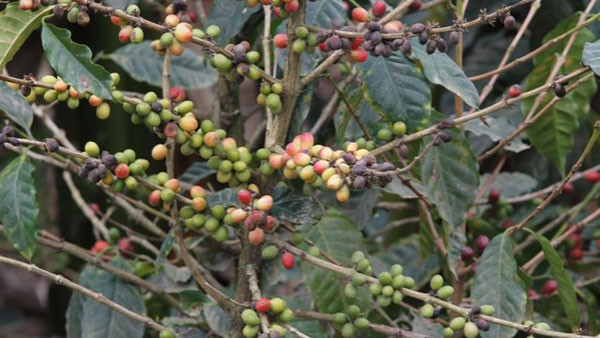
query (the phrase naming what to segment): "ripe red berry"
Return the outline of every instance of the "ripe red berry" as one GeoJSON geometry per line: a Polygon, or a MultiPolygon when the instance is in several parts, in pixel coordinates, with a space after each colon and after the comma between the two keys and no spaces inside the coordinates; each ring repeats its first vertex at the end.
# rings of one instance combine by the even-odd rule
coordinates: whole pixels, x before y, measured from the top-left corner
{"type": "Polygon", "coordinates": [[[245,189],[240,189],[242,190],[239,190],[237,195],[239,202],[246,205],[250,205],[252,201],[252,194],[249,190],[245,189]]]}
{"type": "Polygon", "coordinates": [[[264,231],[260,228],[255,228],[255,229],[249,232],[248,236],[249,242],[253,244],[258,245],[262,244],[262,243],[264,239],[264,231]]]}
{"type": "Polygon", "coordinates": [[[91,210],[96,214],[98,214],[100,211],[100,206],[96,203],[89,203],[88,205],[91,210]]]}
{"type": "Polygon", "coordinates": [[[463,262],[468,262],[472,260],[474,256],[474,252],[473,249],[469,246],[465,246],[462,251],[461,254],[461,260],[465,261],[463,262]]]}
{"type": "Polygon", "coordinates": [[[98,242],[97,240],[91,249],[92,254],[97,254],[106,250],[109,246],[109,245],[106,241],[102,240],[99,240],[98,242]]]}
{"type": "Polygon", "coordinates": [[[570,259],[577,261],[581,260],[583,256],[583,252],[581,248],[582,247],[576,247],[571,250],[570,250],[568,254],[570,259]]]}
{"type": "Polygon", "coordinates": [[[299,3],[297,0],[293,0],[286,3],[284,9],[285,7],[285,11],[289,13],[293,13],[297,11],[299,7],[299,3]]]}
{"type": "Polygon", "coordinates": [[[505,229],[510,227],[514,225],[512,220],[510,219],[504,219],[502,222],[502,227],[505,228],[505,229]]]}
{"type": "Polygon", "coordinates": [[[558,283],[554,280],[548,280],[543,286],[543,294],[546,296],[548,296],[554,293],[558,288],[558,283]]]}
{"type": "Polygon", "coordinates": [[[173,87],[169,90],[169,94],[172,101],[173,100],[179,102],[185,99],[185,91],[180,87],[173,87]]]}
{"type": "Polygon", "coordinates": [[[110,18],[110,20],[113,24],[117,26],[121,26],[123,22],[122,21],[119,17],[112,15],[110,18]]]}
{"type": "Polygon", "coordinates": [[[160,195],[161,195],[161,191],[159,190],[156,190],[152,191],[149,197],[149,203],[152,205],[157,205],[159,204],[161,200],[160,195]]]}
{"type": "Polygon", "coordinates": [[[527,293],[529,299],[537,299],[539,296],[537,292],[533,289],[529,289],[527,293]]]}
{"type": "Polygon", "coordinates": [[[421,0],[415,0],[408,6],[409,10],[414,11],[416,11],[420,9],[422,5],[422,4],[421,0]]]}
{"type": "Polygon", "coordinates": [[[364,9],[359,7],[352,9],[352,19],[357,22],[366,22],[368,19],[368,12],[364,9]]]}
{"type": "Polygon", "coordinates": [[[295,260],[293,255],[288,252],[286,252],[282,254],[281,258],[281,262],[284,268],[289,269],[290,269],[294,268],[295,264],[295,260]]]}
{"type": "Polygon", "coordinates": [[[360,47],[364,41],[365,40],[361,37],[358,37],[351,41],[351,49],[356,49],[360,47]]]}
{"type": "Polygon", "coordinates": [[[510,87],[508,91],[508,95],[512,98],[515,98],[521,95],[522,91],[522,89],[520,85],[516,84],[510,87]]]}
{"type": "Polygon", "coordinates": [[[261,313],[265,313],[269,311],[270,306],[270,302],[269,299],[265,298],[261,298],[256,301],[255,310],[261,313]]]}
{"type": "Polygon", "coordinates": [[[563,187],[562,189],[562,193],[567,194],[571,194],[575,191],[575,187],[574,186],[571,182],[567,182],[563,187]]]}
{"type": "Polygon", "coordinates": [[[268,217],[267,215],[267,220],[265,226],[265,230],[268,232],[272,231],[277,223],[275,217],[269,215],[268,217]]]}
{"type": "Polygon", "coordinates": [[[501,195],[499,191],[495,189],[491,189],[488,196],[488,202],[491,204],[495,204],[499,200],[501,195]]]}
{"type": "Polygon", "coordinates": [[[282,49],[287,47],[288,39],[288,38],[287,34],[283,33],[281,33],[276,35],[275,35],[273,39],[274,45],[278,48],[282,49]]]}
{"type": "Polygon", "coordinates": [[[587,182],[594,184],[600,181],[600,172],[596,171],[592,171],[585,173],[584,178],[587,182]]]}
{"type": "Polygon", "coordinates": [[[124,163],[120,163],[122,164],[117,165],[114,171],[116,176],[120,179],[123,179],[129,176],[129,168],[127,164],[124,163]]]}
{"type": "Polygon", "coordinates": [[[383,1],[379,1],[375,2],[372,8],[373,15],[378,17],[383,16],[387,8],[387,6],[385,2],[383,1]]]}
{"type": "Polygon", "coordinates": [[[178,132],[178,128],[176,124],[174,122],[170,122],[165,126],[164,131],[165,136],[172,139],[176,137],[178,132]]]}
{"type": "Polygon", "coordinates": [[[123,253],[133,253],[134,251],[134,249],[132,245],[131,244],[129,239],[125,237],[124,237],[119,240],[118,245],[119,250],[123,253]]]}
{"type": "Polygon", "coordinates": [[[327,46],[325,42],[323,42],[319,44],[319,48],[321,51],[326,53],[329,52],[329,48],[327,46]]]}
{"type": "Polygon", "coordinates": [[[353,61],[361,63],[367,60],[368,55],[366,51],[365,50],[361,48],[357,48],[357,49],[352,50],[350,54],[350,57],[353,61]]]}
{"type": "Polygon", "coordinates": [[[489,243],[489,239],[488,237],[484,235],[481,235],[476,238],[476,246],[479,252],[483,252],[489,243]]]}

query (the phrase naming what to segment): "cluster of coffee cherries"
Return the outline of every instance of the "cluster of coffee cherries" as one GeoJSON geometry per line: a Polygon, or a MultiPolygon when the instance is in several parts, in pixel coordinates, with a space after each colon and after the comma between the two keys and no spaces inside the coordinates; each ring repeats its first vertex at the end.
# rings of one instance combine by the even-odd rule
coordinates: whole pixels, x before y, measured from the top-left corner
{"type": "MultiPolygon", "coordinates": [[[[416,23],[410,27],[410,32],[414,35],[418,36],[419,43],[426,46],[426,50],[427,54],[433,54],[436,50],[436,49],[443,53],[447,51],[448,46],[446,42],[440,35],[436,34],[430,35],[429,29],[432,27],[421,23],[416,23]]],[[[450,41],[454,44],[458,43],[459,39],[459,35],[457,31],[453,31],[450,36],[450,41]]]]}
{"type": "MultiPolygon", "coordinates": [[[[229,214],[223,205],[217,204],[208,207],[205,199],[206,195],[204,189],[199,186],[193,186],[190,190],[190,194],[192,198],[192,204],[184,206],[180,209],[179,214],[184,221],[186,228],[196,231],[204,229],[211,234],[216,241],[222,242],[229,238],[229,232],[226,226],[234,224],[229,214]]],[[[161,200],[165,201],[164,196],[166,189],[157,193],[156,189],[150,196],[152,201],[152,194],[159,196],[161,200]]],[[[174,193],[179,193],[179,187],[169,187],[174,193]]]]}
{"type": "Polygon", "coordinates": [[[286,301],[281,298],[277,297],[269,299],[263,297],[252,303],[252,308],[245,309],[241,314],[241,318],[245,325],[243,329],[242,334],[247,338],[257,337],[259,333],[260,316],[257,313],[268,315],[269,329],[270,333],[269,337],[282,337],[287,333],[283,326],[276,324],[276,322],[283,323],[283,324],[288,323],[294,318],[294,313],[287,305],[286,301]]]}
{"type": "MultiPolygon", "coordinates": [[[[258,5],[259,3],[265,6],[272,5],[274,14],[280,19],[284,19],[288,18],[290,14],[295,12],[299,9],[299,4],[298,0],[246,0],[247,6],[252,8],[258,5]]],[[[315,0],[308,0],[313,2],[317,0],[315,0]]]]}
{"type": "Polygon", "coordinates": [[[273,170],[282,170],[284,177],[288,179],[300,178],[305,184],[305,189],[326,187],[336,193],[336,199],[340,202],[345,202],[349,199],[350,187],[358,189],[376,184],[384,186],[391,181],[395,167],[390,163],[377,163],[375,157],[370,155],[368,149],[360,148],[357,142],[348,143],[345,150],[334,150],[329,147],[321,145],[315,145],[313,134],[305,133],[295,137],[293,141],[286,146],[284,154],[270,154],[269,159],[269,164],[273,170]],[[381,174],[389,171],[389,174],[381,174]]]}
{"type": "MultiPolygon", "coordinates": [[[[112,15],[110,19],[113,24],[120,27],[120,30],[118,34],[118,39],[120,42],[125,44],[130,43],[137,44],[141,43],[144,39],[144,30],[135,23],[131,23],[126,20],[124,20],[117,16],[112,15]]],[[[141,12],[140,8],[134,4],[130,4],[126,9],[126,13],[133,16],[140,16],[141,12]]]]}
{"type": "MultiPolygon", "coordinates": [[[[478,254],[481,255],[484,251],[490,242],[489,238],[485,235],[480,235],[475,238],[474,245],[478,254]]],[[[472,246],[465,245],[461,252],[461,260],[466,263],[470,263],[475,257],[475,251],[472,246]]]]}
{"type": "Polygon", "coordinates": [[[358,305],[349,305],[344,312],[335,313],[333,319],[333,324],[334,328],[340,331],[342,337],[347,338],[355,337],[357,333],[357,330],[361,330],[365,329],[369,327],[370,321],[366,317],[366,313],[363,312],[358,305]]]}
{"type": "Polygon", "coordinates": [[[255,245],[261,245],[264,241],[265,232],[271,232],[276,228],[277,224],[276,218],[267,213],[273,208],[273,197],[269,195],[263,195],[259,197],[260,194],[257,186],[253,184],[249,184],[248,189],[240,189],[237,194],[238,201],[243,207],[227,209],[233,224],[243,224],[244,229],[248,232],[248,238],[249,242],[255,245]]]}
{"type": "Polygon", "coordinates": [[[233,59],[231,60],[223,54],[217,53],[210,59],[210,63],[219,73],[226,74],[226,76],[237,83],[242,83],[245,77],[255,81],[260,79],[260,70],[256,65],[260,60],[260,54],[256,51],[252,50],[250,45],[247,41],[243,41],[235,45],[229,44],[224,48],[233,54],[233,59]],[[235,71],[231,72],[233,68],[235,71]]]}
{"type": "Polygon", "coordinates": [[[194,37],[202,39],[209,37],[212,39],[217,38],[220,34],[220,28],[215,25],[211,25],[206,28],[206,32],[191,25],[190,20],[184,20],[185,16],[181,16],[174,14],[169,14],[165,19],[165,24],[169,29],[169,31],[162,34],[160,38],[151,42],[151,46],[154,51],[160,55],[164,55],[168,49],[170,54],[177,56],[182,55],[185,49],[184,44],[192,41],[194,37]]]}
{"type": "MultiPolygon", "coordinates": [[[[317,34],[309,32],[308,28],[304,26],[298,26],[295,30],[295,38],[291,45],[291,49],[293,53],[299,54],[305,51],[309,53],[309,54],[314,52],[315,48],[318,44],[317,38],[317,34]]],[[[285,33],[279,33],[273,37],[273,42],[275,46],[280,49],[288,48],[288,35],[285,33]]]]}
{"type": "MultiPolygon", "coordinates": [[[[1,129],[0,134],[0,149],[3,149],[2,148],[5,143],[10,144],[14,146],[16,146],[20,145],[20,143],[18,139],[14,137],[15,133],[13,127],[9,125],[6,125],[1,129]]],[[[56,143],[56,150],[58,150],[58,143],[56,143]]]]}
{"type": "Polygon", "coordinates": [[[487,211],[486,209],[485,215],[492,218],[504,219],[508,215],[512,213],[514,209],[512,205],[502,196],[500,191],[496,189],[491,189],[488,195],[488,202],[491,206],[487,211]]]}
{"type": "MultiPolygon", "coordinates": [[[[208,157],[207,165],[210,169],[217,170],[216,180],[221,183],[227,183],[231,186],[237,186],[241,183],[246,183],[252,178],[252,172],[250,167],[253,157],[247,147],[237,146],[235,139],[227,137],[221,139],[222,133],[208,131],[203,135],[204,143],[203,147],[208,147],[209,150],[204,150],[200,146],[200,155],[204,158],[208,157]],[[218,138],[215,144],[211,143],[213,137],[211,133],[216,134],[218,138]]],[[[192,139],[199,133],[192,135],[192,139]]],[[[203,130],[208,128],[200,128],[203,130]]],[[[196,146],[197,144],[191,145],[196,146]]]]}
{"type": "Polygon", "coordinates": [[[266,106],[275,114],[279,114],[282,109],[282,105],[281,94],[283,90],[283,86],[279,83],[275,83],[270,85],[266,84],[261,85],[259,93],[256,100],[259,105],[266,106]]]}
{"type": "MultiPolygon", "coordinates": [[[[102,240],[96,241],[90,250],[93,255],[103,254],[104,258],[110,258],[112,255],[111,251],[112,247],[116,245],[116,248],[123,257],[127,258],[131,256],[134,252],[134,248],[129,238],[125,237],[122,237],[121,233],[119,229],[112,226],[108,231],[108,241],[102,240]]],[[[90,206],[94,212],[96,208],[100,208],[96,205],[92,204],[90,206]]]]}

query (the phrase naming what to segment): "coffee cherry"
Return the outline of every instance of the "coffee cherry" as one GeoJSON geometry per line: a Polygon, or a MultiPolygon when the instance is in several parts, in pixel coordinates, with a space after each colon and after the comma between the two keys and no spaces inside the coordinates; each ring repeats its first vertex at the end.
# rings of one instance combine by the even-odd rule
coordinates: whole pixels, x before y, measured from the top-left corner
{"type": "Polygon", "coordinates": [[[575,190],[575,186],[570,182],[566,182],[562,189],[562,193],[568,195],[572,194],[575,190]]]}
{"type": "Polygon", "coordinates": [[[165,159],[167,152],[167,147],[163,144],[157,144],[152,148],[151,155],[154,160],[160,161],[164,159],[165,159]]]}
{"type": "Polygon", "coordinates": [[[550,326],[546,323],[542,322],[539,322],[534,325],[535,328],[543,330],[551,330],[550,326]]]}
{"type": "Polygon", "coordinates": [[[489,243],[489,239],[488,237],[484,235],[481,235],[476,238],[476,246],[479,252],[483,252],[489,243]]]}
{"type": "Polygon", "coordinates": [[[584,179],[588,182],[594,184],[598,182],[600,182],[600,172],[596,171],[589,171],[584,174],[584,179]]]}
{"type": "Polygon", "coordinates": [[[352,9],[352,19],[357,22],[366,22],[368,19],[368,12],[364,9],[359,7],[352,9]]]}
{"type": "Polygon", "coordinates": [[[297,39],[293,42],[292,47],[292,51],[297,54],[299,54],[303,52],[305,50],[306,46],[306,40],[301,39],[297,39]]]}
{"type": "Polygon", "coordinates": [[[442,332],[442,337],[445,338],[452,338],[454,334],[454,332],[450,327],[446,327],[442,332]]]}
{"type": "Polygon", "coordinates": [[[464,329],[464,334],[466,338],[475,338],[478,336],[479,332],[477,325],[471,322],[469,322],[465,324],[464,329]]]}
{"type": "Polygon", "coordinates": [[[474,252],[472,248],[469,246],[465,246],[462,251],[461,254],[461,260],[465,261],[463,262],[468,262],[472,260],[474,256],[474,252]]]}
{"type": "Polygon", "coordinates": [[[255,306],[256,311],[261,312],[259,313],[264,313],[268,312],[270,307],[270,303],[269,299],[265,298],[261,298],[257,300],[255,306]]]}
{"type": "Polygon", "coordinates": [[[495,189],[491,189],[488,195],[488,203],[493,204],[497,203],[501,196],[500,191],[499,191],[495,189]]]}
{"type": "Polygon", "coordinates": [[[110,106],[108,103],[104,102],[103,101],[96,109],[96,115],[98,119],[103,120],[107,119],[110,115],[110,106]]]}
{"type": "Polygon", "coordinates": [[[128,165],[124,163],[119,163],[114,170],[116,176],[120,179],[124,179],[129,176],[129,172],[130,172],[128,165]]]}
{"type": "Polygon", "coordinates": [[[354,337],[355,335],[355,330],[354,325],[350,323],[345,323],[347,324],[344,324],[341,330],[341,333],[342,337],[347,338],[354,337]]]}
{"type": "Polygon", "coordinates": [[[422,4],[421,0],[413,0],[409,6],[409,10],[413,11],[417,11],[421,8],[422,4]]]}
{"type": "Polygon", "coordinates": [[[100,151],[99,147],[95,142],[89,141],[85,144],[84,149],[88,156],[95,157],[99,155],[100,151]]]}
{"type": "Polygon", "coordinates": [[[387,142],[391,140],[392,138],[392,132],[391,130],[386,128],[381,128],[383,129],[379,129],[377,133],[377,138],[383,141],[387,142]]]}
{"type": "Polygon", "coordinates": [[[136,5],[134,4],[130,4],[132,5],[127,6],[126,11],[127,14],[134,16],[139,16],[141,12],[140,8],[136,5]]]}
{"type": "Polygon", "coordinates": [[[534,290],[533,289],[529,289],[527,293],[529,299],[537,299],[539,297],[538,293],[534,290]]]}
{"type": "Polygon", "coordinates": [[[284,311],[287,307],[286,301],[280,298],[277,297],[275,298],[270,299],[270,306],[269,310],[273,313],[278,314],[284,311]]]}
{"type": "Polygon", "coordinates": [[[206,28],[206,34],[208,34],[211,38],[215,39],[216,38],[220,35],[221,30],[218,26],[214,25],[211,25],[206,28]]]}
{"type": "Polygon", "coordinates": [[[454,292],[454,288],[450,286],[446,285],[437,290],[437,296],[442,299],[446,299],[451,298],[454,292]]]}
{"type": "Polygon", "coordinates": [[[173,338],[175,337],[172,331],[170,330],[161,330],[159,334],[159,338],[173,338]]]}
{"type": "Polygon", "coordinates": [[[260,324],[260,319],[254,310],[250,309],[246,309],[242,311],[241,316],[242,319],[245,324],[250,325],[256,325],[260,324]]]}
{"type": "Polygon", "coordinates": [[[285,252],[281,257],[281,262],[284,268],[289,269],[290,269],[294,268],[295,264],[295,260],[292,254],[288,252],[285,252]]]}
{"type": "Polygon", "coordinates": [[[97,254],[103,252],[109,248],[109,246],[108,242],[101,240],[97,241],[96,241],[92,248],[90,250],[92,254],[97,254]]]}
{"type": "Polygon", "coordinates": [[[273,39],[274,45],[278,48],[282,49],[287,47],[288,39],[288,38],[287,34],[283,33],[281,33],[276,35],[275,35],[273,39]]]}
{"type": "Polygon", "coordinates": [[[491,305],[481,305],[481,313],[485,315],[491,316],[494,315],[495,311],[495,308],[491,305]]]}
{"type": "Polygon", "coordinates": [[[510,29],[514,27],[516,22],[514,17],[511,15],[507,15],[504,19],[503,23],[505,27],[505,28],[510,29]]]}
{"type": "Polygon", "coordinates": [[[242,331],[243,336],[246,338],[252,338],[257,336],[259,331],[259,329],[258,325],[253,326],[251,325],[245,325],[242,331]]]}
{"type": "Polygon", "coordinates": [[[442,287],[444,283],[444,280],[442,276],[438,274],[435,274],[430,280],[430,286],[432,290],[436,291],[442,287]]]}
{"type": "Polygon", "coordinates": [[[265,195],[258,199],[255,204],[256,204],[257,209],[258,209],[262,211],[268,211],[272,208],[273,204],[273,198],[269,195],[265,195]]]}
{"type": "Polygon", "coordinates": [[[456,317],[452,319],[449,324],[449,328],[450,328],[455,331],[462,330],[464,327],[466,323],[466,321],[464,317],[456,317]]]}
{"type": "Polygon", "coordinates": [[[264,239],[264,231],[260,228],[253,229],[255,230],[249,232],[248,236],[249,242],[253,244],[258,245],[262,244],[262,243],[264,239]]]}
{"type": "Polygon", "coordinates": [[[552,294],[557,291],[558,287],[558,283],[554,280],[549,280],[544,283],[542,291],[544,295],[544,296],[548,296],[552,294]]]}
{"type": "Polygon", "coordinates": [[[350,57],[353,61],[361,63],[367,60],[368,56],[367,52],[364,49],[360,48],[355,48],[357,49],[353,49],[350,53],[350,57]]]}
{"type": "Polygon", "coordinates": [[[430,304],[425,304],[421,307],[420,312],[421,316],[422,316],[425,318],[431,318],[433,315],[434,311],[434,307],[430,304]]]}
{"type": "Polygon", "coordinates": [[[377,1],[373,4],[372,11],[373,15],[377,17],[379,17],[384,15],[387,8],[387,6],[385,2],[383,1],[377,1]]]}
{"type": "Polygon", "coordinates": [[[353,284],[349,283],[345,285],[344,289],[344,293],[347,298],[356,298],[357,293],[357,289],[356,288],[353,284]]]}
{"type": "Polygon", "coordinates": [[[513,85],[509,88],[508,93],[509,97],[514,98],[515,98],[521,95],[522,91],[522,89],[520,85],[516,84],[514,85],[513,85]]]}
{"type": "Polygon", "coordinates": [[[124,237],[125,238],[121,238],[118,243],[118,248],[120,252],[125,253],[133,253],[134,251],[134,249],[130,242],[130,241],[128,238],[124,237]]]}
{"type": "Polygon", "coordinates": [[[567,92],[563,85],[559,83],[554,83],[553,88],[554,92],[556,96],[561,98],[565,96],[567,92]]]}
{"type": "Polygon", "coordinates": [[[393,129],[394,134],[397,136],[401,136],[406,133],[407,128],[404,122],[400,121],[396,122],[395,122],[392,129],[393,129]]]}
{"type": "MultiPolygon", "coordinates": [[[[53,138],[46,138],[45,141],[45,146],[47,151],[50,152],[55,152],[59,150],[59,144],[57,140],[53,138]]],[[[0,134],[0,139],[2,138],[2,134],[0,134]]],[[[0,144],[2,143],[0,140],[0,144]]]]}
{"type": "Polygon", "coordinates": [[[454,45],[458,44],[460,40],[460,36],[459,32],[455,31],[452,31],[449,35],[449,39],[452,44],[454,45]]]}

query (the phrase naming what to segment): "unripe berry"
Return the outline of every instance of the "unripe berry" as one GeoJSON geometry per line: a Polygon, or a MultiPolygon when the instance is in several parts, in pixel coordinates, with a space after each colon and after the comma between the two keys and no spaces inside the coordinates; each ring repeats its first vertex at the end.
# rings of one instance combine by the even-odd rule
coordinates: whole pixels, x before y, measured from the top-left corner
{"type": "Polygon", "coordinates": [[[206,34],[213,38],[217,38],[220,34],[221,30],[218,26],[214,25],[211,25],[206,28],[206,34]]]}
{"type": "Polygon", "coordinates": [[[85,144],[84,149],[88,156],[95,157],[99,155],[100,151],[99,146],[94,142],[90,141],[85,144]]]}
{"type": "Polygon", "coordinates": [[[172,331],[170,330],[162,330],[161,332],[160,330],[159,338],[174,338],[174,335],[172,331]]]}
{"type": "Polygon", "coordinates": [[[130,37],[131,42],[135,44],[137,44],[141,43],[144,39],[144,33],[141,27],[135,27],[132,31],[130,37]]]}
{"type": "Polygon", "coordinates": [[[286,301],[280,298],[277,297],[275,298],[270,299],[270,311],[276,314],[283,312],[287,307],[287,305],[286,301]]]}
{"type": "Polygon", "coordinates": [[[397,121],[399,122],[394,123],[393,127],[393,131],[396,136],[401,136],[405,134],[407,128],[405,123],[401,121],[397,121]]]}
{"type": "Polygon", "coordinates": [[[176,26],[176,27],[174,31],[175,38],[179,41],[183,43],[189,42],[191,41],[193,36],[192,32],[192,28],[186,23],[181,23],[176,26]]]}
{"type": "Polygon", "coordinates": [[[179,120],[179,127],[183,130],[187,132],[194,132],[198,127],[198,123],[197,119],[192,115],[194,114],[187,114],[179,120]]]}
{"type": "Polygon", "coordinates": [[[443,278],[441,275],[437,274],[430,279],[430,286],[432,290],[436,291],[442,287],[444,282],[443,278]]]}
{"type": "Polygon", "coordinates": [[[491,316],[494,315],[495,311],[495,308],[491,305],[481,305],[481,313],[485,315],[491,316]]]}
{"type": "Polygon", "coordinates": [[[178,16],[174,14],[170,14],[165,17],[165,22],[168,26],[172,27],[176,27],[180,22],[180,20],[178,16]]]}
{"type": "Polygon", "coordinates": [[[241,316],[242,319],[245,324],[250,325],[256,325],[260,324],[260,319],[254,310],[250,309],[246,309],[242,311],[241,316]]]}
{"type": "Polygon", "coordinates": [[[453,294],[454,292],[454,288],[448,285],[446,285],[437,290],[437,296],[442,299],[446,299],[450,298],[453,294]]]}
{"type": "Polygon", "coordinates": [[[264,248],[261,253],[261,257],[266,260],[270,260],[275,258],[278,254],[278,249],[276,246],[272,245],[264,248]]]}
{"type": "Polygon", "coordinates": [[[479,332],[477,325],[472,322],[469,322],[465,324],[464,329],[464,334],[466,338],[475,338],[478,336],[479,332]]]}
{"type": "Polygon", "coordinates": [[[294,268],[295,264],[295,260],[292,254],[288,252],[285,252],[281,257],[281,262],[283,267],[287,269],[291,269],[294,268]]]}
{"type": "Polygon", "coordinates": [[[262,211],[268,211],[272,208],[273,204],[273,198],[269,195],[264,195],[255,202],[256,208],[262,211]]]}
{"type": "Polygon", "coordinates": [[[110,115],[110,106],[108,103],[104,102],[103,101],[96,109],[96,115],[98,119],[103,120],[107,119],[110,115]]]}
{"type": "Polygon", "coordinates": [[[421,307],[420,312],[421,316],[422,316],[425,318],[430,318],[433,316],[434,312],[434,307],[430,304],[425,304],[421,307]]]}

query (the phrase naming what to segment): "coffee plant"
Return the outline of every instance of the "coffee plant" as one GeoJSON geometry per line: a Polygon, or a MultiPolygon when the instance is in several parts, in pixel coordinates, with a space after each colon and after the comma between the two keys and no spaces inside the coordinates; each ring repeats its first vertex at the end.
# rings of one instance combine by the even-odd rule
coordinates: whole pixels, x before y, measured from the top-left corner
{"type": "Polygon", "coordinates": [[[600,6],[596,0],[431,1],[419,0],[219,0],[211,1],[161,0],[21,0],[0,3],[0,155],[0,220],[3,239],[16,250],[0,255],[1,264],[40,276],[72,291],[64,317],[68,337],[516,337],[598,337],[600,236],[598,199],[600,192],[600,129],[596,74],[600,76],[600,6]],[[69,227],[59,227],[53,214],[60,211],[81,220],[69,227]],[[39,68],[32,55],[42,52],[39,68]],[[93,37],[80,45],[83,34],[93,37]]]}

